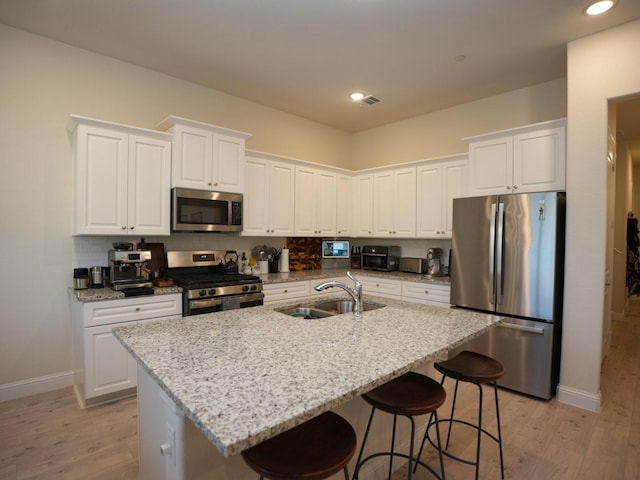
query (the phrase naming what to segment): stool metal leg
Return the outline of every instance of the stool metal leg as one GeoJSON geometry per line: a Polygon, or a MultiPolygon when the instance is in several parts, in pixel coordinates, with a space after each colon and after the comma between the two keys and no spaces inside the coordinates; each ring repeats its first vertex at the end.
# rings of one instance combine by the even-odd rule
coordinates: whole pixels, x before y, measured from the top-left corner
{"type": "Polygon", "coordinates": [[[504,480],[504,471],[503,452],[502,441],[501,428],[499,408],[497,382],[494,381],[493,383],[495,398],[496,416],[497,422],[498,436],[498,440],[500,460],[501,474],[501,479],[504,480]]]}
{"type": "Polygon", "coordinates": [[[366,442],[369,434],[370,429],[374,415],[376,409],[372,407],[371,412],[365,433],[356,463],[355,469],[354,471],[353,480],[357,480],[361,464],[361,461],[366,442]]]}
{"type": "Polygon", "coordinates": [[[476,468],[475,479],[478,480],[479,478],[480,452],[481,446],[482,424],[483,397],[483,390],[482,385],[476,384],[479,389],[479,403],[478,424],[476,458],[476,462],[475,464],[476,468]]]}
{"type": "MultiPolygon", "coordinates": [[[[454,417],[454,412],[456,404],[459,382],[457,379],[455,382],[454,394],[451,411],[450,416],[449,418],[453,419],[454,417]]],[[[449,422],[447,436],[447,438],[445,446],[445,450],[448,450],[449,446],[451,431],[453,423],[454,422],[449,422]]],[[[444,384],[444,380],[445,378],[443,375],[442,384],[444,384]]]]}

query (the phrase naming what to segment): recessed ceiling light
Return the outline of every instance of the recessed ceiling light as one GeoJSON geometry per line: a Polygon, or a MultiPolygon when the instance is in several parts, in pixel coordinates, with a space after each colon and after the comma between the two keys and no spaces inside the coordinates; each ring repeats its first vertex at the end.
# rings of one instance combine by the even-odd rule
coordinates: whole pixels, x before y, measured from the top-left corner
{"type": "Polygon", "coordinates": [[[611,9],[615,4],[614,0],[601,0],[590,4],[585,10],[586,15],[598,15],[603,13],[611,9]]]}
{"type": "Polygon", "coordinates": [[[350,94],[350,99],[354,101],[360,101],[364,98],[364,94],[360,92],[355,92],[350,94]]]}

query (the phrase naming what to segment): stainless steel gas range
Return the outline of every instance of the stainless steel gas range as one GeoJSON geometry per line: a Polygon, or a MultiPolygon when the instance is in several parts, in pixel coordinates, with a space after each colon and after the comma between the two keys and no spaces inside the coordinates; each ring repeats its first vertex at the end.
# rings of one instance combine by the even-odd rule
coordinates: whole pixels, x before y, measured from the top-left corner
{"type": "Polygon", "coordinates": [[[174,280],[175,284],[183,288],[183,316],[263,305],[262,280],[256,276],[239,274],[237,266],[234,262],[224,262],[229,252],[216,250],[198,251],[167,251],[166,256],[166,274],[174,280]]]}

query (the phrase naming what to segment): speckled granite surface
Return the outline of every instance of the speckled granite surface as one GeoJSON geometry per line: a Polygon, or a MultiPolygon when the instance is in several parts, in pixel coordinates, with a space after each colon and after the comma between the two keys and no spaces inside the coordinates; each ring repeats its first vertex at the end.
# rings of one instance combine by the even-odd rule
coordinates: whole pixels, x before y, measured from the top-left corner
{"type": "Polygon", "coordinates": [[[403,373],[421,365],[447,350],[487,330],[500,321],[499,317],[467,311],[427,306],[364,295],[366,300],[387,304],[383,308],[365,312],[358,320],[349,313],[318,320],[305,320],[288,316],[273,310],[286,304],[264,306],[181,318],[116,329],[115,335],[223,455],[232,455],[335,407],[403,373]]]}
{"type": "MultiPolygon", "coordinates": [[[[83,302],[91,302],[129,298],[136,298],[134,297],[126,297],[122,291],[116,291],[106,287],[104,288],[77,290],[70,289],[73,293],[78,301],[83,302]]],[[[158,295],[180,293],[182,292],[182,287],[172,286],[170,287],[154,287],[154,295],[158,295]]]]}
{"type": "MultiPolygon", "coordinates": [[[[325,269],[321,270],[294,271],[294,272],[259,275],[265,284],[278,283],[306,280],[313,280],[346,275],[347,269],[325,269]]],[[[356,278],[366,276],[394,279],[433,284],[450,285],[450,277],[446,276],[438,277],[433,277],[426,275],[396,271],[390,272],[383,272],[357,269],[350,271],[356,278]]]]}

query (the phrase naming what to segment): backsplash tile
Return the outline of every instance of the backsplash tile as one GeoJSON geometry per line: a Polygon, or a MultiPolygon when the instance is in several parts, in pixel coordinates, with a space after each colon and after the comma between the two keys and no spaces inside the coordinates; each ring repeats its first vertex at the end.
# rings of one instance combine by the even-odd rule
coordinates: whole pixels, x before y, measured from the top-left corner
{"type": "Polygon", "coordinates": [[[289,268],[291,271],[314,270],[322,268],[322,260],[321,253],[322,239],[315,237],[288,237],[286,241],[287,248],[289,249],[289,268]]]}

